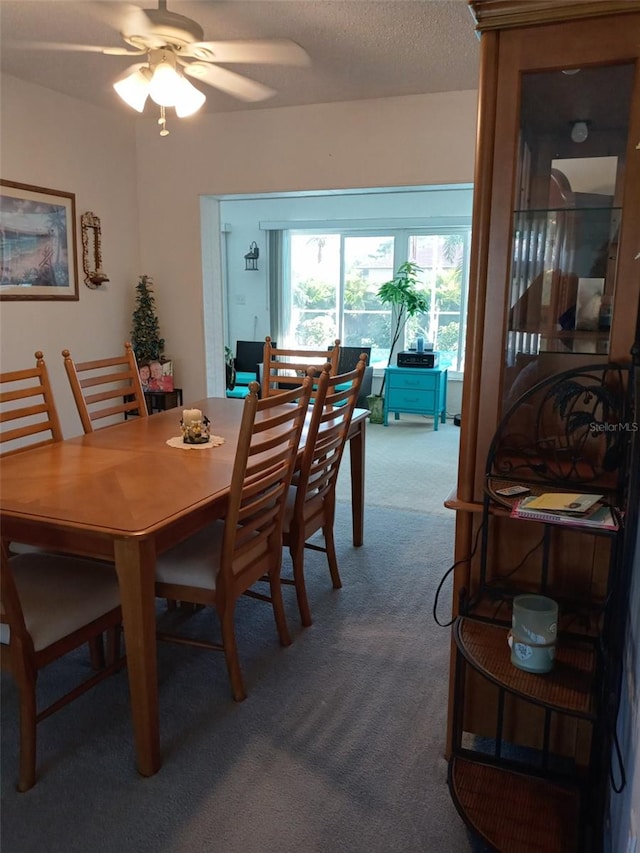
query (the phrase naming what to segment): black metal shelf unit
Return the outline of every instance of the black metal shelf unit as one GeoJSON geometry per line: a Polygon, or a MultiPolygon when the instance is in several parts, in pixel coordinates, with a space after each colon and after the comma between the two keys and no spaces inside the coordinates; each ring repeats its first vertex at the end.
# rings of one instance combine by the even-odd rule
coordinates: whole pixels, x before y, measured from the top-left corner
{"type": "Polygon", "coordinates": [[[630,433],[622,427],[630,422],[631,392],[630,365],[600,363],[549,376],[525,392],[504,415],[495,434],[487,459],[480,545],[480,572],[474,589],[462,589],[453,632],[456,646],[453,711],[453,745],[449,768],[449,786],[455,804],[466,822],[493,850],[599,852],[608,776],[605,758],[611,748],[611,694],[618,674],[611,657],[618,654],[624,575],[618,569],[623,554],[624,514],[628,493],[630,433]],[[555,599],[561,605],[553,671],[540,675],[513,666],[508,643],[514,596],[535,592],[555,599]],[[516,498],[498,494],[497,490],[515,484],[526,486],[532,495],[551,491],[599,494],[611,507],[616,529],[601,529],[511,518],[516,498]],[[490,708],[491,730],[468,731],[465,724],[467,702],[480,692],[490,708]],[[504,525],[520,525],[523,555],[508,553],[499,545],[504,525]],[[564,572],[580,552],[596,554],[584,564],[584,579],[576,584],[576,572],[564,572]],[[534,724],[522,731],[516,723],[518,703],[528,703],[534,724]],[[576,749],[566,749],[568,733],[576,749]]]}

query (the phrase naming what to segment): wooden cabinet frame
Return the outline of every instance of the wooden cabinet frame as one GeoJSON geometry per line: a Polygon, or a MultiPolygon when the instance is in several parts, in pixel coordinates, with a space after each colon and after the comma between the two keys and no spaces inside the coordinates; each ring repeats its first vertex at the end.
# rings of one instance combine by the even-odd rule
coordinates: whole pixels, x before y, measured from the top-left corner
{"type": "MultiPolygon", "coordinates": [[[[609,263],[615,266],[615,295],[607,360],[629,365],[640,305],[640,153],[640,0],[527,0],[469,0],[481,38],[481,55],[465,371],[463,390],[459,468],[456,494],[446,504],[456,511],[455,559],[457,565],[453,583],[453,616],[457,616],[460,591],[474,586],[480,574],[480,560],[473,551],[482,515],[487,453],[504,409],[505,377],[504,368],[509,308],[510,269],[513,240],[513,213],[518,207],[518,175],[520,124],[520,75],[569,68],[632,64],[634,71],[628,132],[615,189],[615,205],[622,209],[616,257],[609,263]]],[[[453,700],[457,676],[455,643],[452,643],[449,724],[446,749],[450,755],[457,708],[453,700]]],[[[464,708],[465,719],[482,718],[481,698],[475,707],[464,708]]],[[[557,372],[589,362],[589,357],[569,363],[558,357],[557,372]]],[[[518,709],[523,729],[529,726],[526,710],[518,709]]],[[[509,533],[506,529],[504,546],[508,547],[509,533]]],[[[606,562],[606,556],[599,554],[596,559],[606,562]]]]}

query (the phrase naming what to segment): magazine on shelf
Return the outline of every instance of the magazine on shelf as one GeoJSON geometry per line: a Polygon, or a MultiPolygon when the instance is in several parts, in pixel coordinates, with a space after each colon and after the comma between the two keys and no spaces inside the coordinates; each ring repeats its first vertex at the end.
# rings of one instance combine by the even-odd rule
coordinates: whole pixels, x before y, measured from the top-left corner
{"type": "Polygon", "coordinates": [[[532,510],[539,510],[580,515],[590,511],[604,496],[601,494],[548,492],[537,496],[532,496],[526,503],[527,507],[532,510]]]}
{"type": "Polygon", "coordinates": [[[531,520],[563,525],[585,527],[596,529],[617,530],[618,526],[614,518],[610,507],[599,504],[594,505],[591,510],[582,515],[573,515],[565,513],[531,508],[527,505],[531,502],[531,498],[523,498],[514,505],[510,517],[527,520],[531,520]]]}

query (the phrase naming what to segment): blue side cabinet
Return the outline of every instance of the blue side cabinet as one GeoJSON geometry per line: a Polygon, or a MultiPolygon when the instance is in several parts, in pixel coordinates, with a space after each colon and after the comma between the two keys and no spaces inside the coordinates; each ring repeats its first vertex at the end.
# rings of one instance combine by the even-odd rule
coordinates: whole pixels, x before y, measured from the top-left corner
{"type": "Polygon", "coordinates": [[[444,424],[446,420],[447,384],[447,368],[398,367],[390,365],[385,372],[384,425],[387,426],[389,412],[394,412],[397,421],[401,412],[434,416],[434,430],[438,430],[439,422],[444,424]]]}

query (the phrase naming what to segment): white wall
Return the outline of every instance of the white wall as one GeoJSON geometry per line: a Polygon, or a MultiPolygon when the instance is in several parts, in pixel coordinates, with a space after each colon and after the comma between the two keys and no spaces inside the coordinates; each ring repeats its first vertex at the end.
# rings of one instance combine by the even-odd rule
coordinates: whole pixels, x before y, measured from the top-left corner
{"type": "MultiPolygon", "coordinates": [[[[196,116],[190,120],[174,120],[169,123],[170,136],[160,139],[154,118],[147,116],[138,122],[138,174],[141,266],[156,282],[160,321],[186,403],[206,394],[205,347],[200,226],[200,197],[230,194],[472,182],[475,144],[476,92],[461,92],[323,105],[196,116]]],[[[208,344],[222,355],[224,322],[221,316],[208,344]]]]}
{"type": "Polygon", "coordinates": [[[4,301],[0,303],[0,363],[3,371],[35,365],[34,352],[39,349],[43,351],[49,370],[65,437],[80,434],[82,430],[64,372],[61,349],[68,348],[76,360],[112,355],[129,339],[137,278],[141,270],[138,261],[138,211],[136,197],[136,154],[134,125],[126,114],[110,114],[40,87],[33,86],[4,75],[0,80],[2,100],[2,120],[0,129],[1,177],[7,180],[75,193],[77,219],[89,209],[101,219],[104,269],[111,280],[98,290],[91,290],[83,283],[81,243],[78,224],[79,301],[4,301]]]}
{"type": "MultiPolygon", "coordinates": [[[[200,197],[224,194],[472,182],[477,94],[473,91],[281,109],[198,116],[169,122],[170,136],[161,139],[153,114],[134,119],[126,112],[111,113],[4,75],[2,81],[1,175],[7,179],[76,193],[77,216],[89,209],[101,218],[104,267],[111,281],[95,292],[80,282],[80,302],[4,302],[0,305],[1,357],[4,371],[31,363],[35,349],[42,349],[49,365],[66,437],[81,432],[59,359],[60,350],[67,346],[77,359],[110,354],[129,337],[137,279],[143,273],[153,276],[161,331],[186,402],[207,394],[205,358],[218,362],[205,348],[200,197]]],[[[223,352],[223,317],[214,317],[209,348],[223,352]]]]}
{"type": "MultiPolygon", "coordinates": [[[[128,112],[108,112],[6,76],[2,80],[2,174],[3,178],[76,193],[77,215],[91,209],[102,221],[104,267],[111,281],[95,292],[80,284],[80,302],[2,302],[0,316],[2,365],[4,370],[30,363],[35,349],[42,349],[50,367],[66,436],[80,431],[58,360],[61,348],[68,347],[77,359],[111,353],[128,340],[137,279],[142,272],[154,277],[156,304],[167,355],[173,358],[177,381],[184,389],[185,403],[207,394],[206,379],[200,196],[263,192],[472,182],[477,95],[474,91],[305,107],[197,116],[189,120],[171,120],[169,137],[161,138],[153,114],[135,119],[135,137],[128,112]]],[[[209,346],[222,352],[222,316],[217,327],[209,346]]]]}

